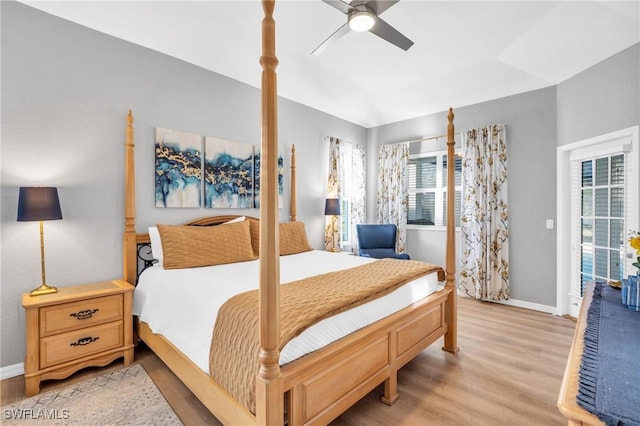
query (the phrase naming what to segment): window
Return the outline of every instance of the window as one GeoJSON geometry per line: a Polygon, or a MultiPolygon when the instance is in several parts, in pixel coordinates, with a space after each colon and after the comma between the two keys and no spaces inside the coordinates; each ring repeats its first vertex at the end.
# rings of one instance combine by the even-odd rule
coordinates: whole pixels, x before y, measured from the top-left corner
{"type": "MultiPolygon", "coordinates": [[[[442,151],[423,153],[411,155],[408,162],[408,180],[409,192],[407,224],[412,225],[439,226],[446,226],[447,151],[442,151]]],[[[460,227],[461,189],[461,173],[462,163],[461,158],[456,156],[455,161],[455,221],[456,227],[460,227]]]]}
{"type": "MultiPolygon", "coordinates": [[[[352,167],[347,166],[343,166],[339,172],[341,174],[340,179],[342,183],[342,191],[340,199],[340,241],[342,247],[351,245],[351,220],[350,209],[351,205],[352,171],[352,167]]],[[[342,165],[351,165],[353,162],[353,145],[350,143],[342,143],[341,147],[342,165]]]]}

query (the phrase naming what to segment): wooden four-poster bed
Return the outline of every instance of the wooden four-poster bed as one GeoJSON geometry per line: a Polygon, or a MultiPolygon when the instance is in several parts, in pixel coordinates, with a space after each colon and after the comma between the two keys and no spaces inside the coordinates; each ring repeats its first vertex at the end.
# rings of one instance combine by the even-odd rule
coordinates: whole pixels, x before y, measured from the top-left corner
{"type": "MultiPolygon", "coordinates": [[[[226,388],[209,375],[164,335],[155,333],[143,319],[137,320],[137,334],[223,424],[324,424],[331,421],[384,381],[384,403],[393,404],[398,398],[397,371],[433,342],[444,336],[443,350],[453,353],[457,352],[454,226],[454,162],[448,162],[446,285],[424,297],[297,359],[280,366],[280,339],[282,330],[287,328],[281,317],[281,293],[286,286],[280,286],[280,235],[278,196],[278,165],[276,87],[275,23],[273,19],[274,1],[263,0],[264,18],[262,23],[263,51],[260,61],[262,68],[262,114],[260,219],[246,218],[254,231],[259,231],[259,280],[257,324],[259,331],[259,352],[256,357],[255,404],[253,412],[226,388]]],[[[150,243],[149,233],[136,233],[135,220],[135,188],[133,115],[130,111],[127,117],[125,175],[124,279],[132,284],[138,281],[138,246],[150,243]]],[[[290,222],[296,224],[295,152],[292,148],[290,222]]],[[[183,225],[212,226],[228,222],[238,216],[218,216],[198,219],[183,225]]],[[[454,136],[453,113],[450,108],[448,119],[448,158],[454,157],[454,136]]],[[[352,256],[340,256],[336,258],[364,259],[352,256]]]]}

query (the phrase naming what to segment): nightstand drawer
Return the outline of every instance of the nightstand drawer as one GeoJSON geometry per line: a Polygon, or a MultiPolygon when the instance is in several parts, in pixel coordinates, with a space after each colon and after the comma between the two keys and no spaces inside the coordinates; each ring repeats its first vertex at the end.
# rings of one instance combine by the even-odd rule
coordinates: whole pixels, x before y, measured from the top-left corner
{"type": "Polygon", "coordinates": [[[40,308],[40,336],[43,337],[79,329],[103,323],[122,319],[123,315],[123,298],[122,294],[89,299],[53,306],[40,308]]]}
{"type": "Polygon", "coordinates": [[[61,363],[78,359],[90,355],[119,347],[123,345],[123,320],[113,322],[53,336],[42,338],[40,341],[40,369],[61,363]]]}

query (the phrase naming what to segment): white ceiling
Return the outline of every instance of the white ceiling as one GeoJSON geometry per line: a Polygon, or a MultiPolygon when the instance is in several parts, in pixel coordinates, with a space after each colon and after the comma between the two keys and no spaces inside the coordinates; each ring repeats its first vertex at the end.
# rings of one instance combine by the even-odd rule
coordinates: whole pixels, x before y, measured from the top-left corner
{"type": "MultiPolygon", "coordinates": [[[[279,95],[364,126],[371,127],[498,98],[557,84],[616,53],[640,41],[640,1],[429,1],[401,0],[381,15],[386,21],[416,43],[406,52],[369,33],[349,33],[331,45],[320,56],[311,56],[310,52],[347,20],[346,16],[319,0],[284,0],[276,2],[275,16],[277,32],[278,80],[279,95]]],[[[235,1],[21,1],[44,11],[189,62],[256,87],[260,86],[260,68],[262,7],[258,0],[235,1]]]]}

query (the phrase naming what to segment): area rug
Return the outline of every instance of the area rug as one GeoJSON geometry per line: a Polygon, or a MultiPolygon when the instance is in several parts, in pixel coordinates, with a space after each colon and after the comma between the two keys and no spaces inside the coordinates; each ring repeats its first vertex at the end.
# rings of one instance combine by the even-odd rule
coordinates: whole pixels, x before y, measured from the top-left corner
{"type": "Polygon", "coordinates": [[[141,365],[135,364],[128,367],[55,390],[45,392],[10,405],[2,407],[0,423],[8,425],[168,425],[183,425],[141,365]]]}

